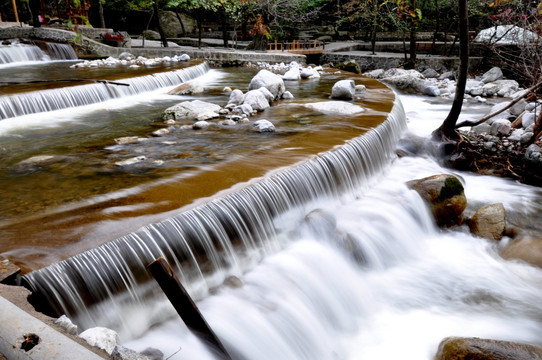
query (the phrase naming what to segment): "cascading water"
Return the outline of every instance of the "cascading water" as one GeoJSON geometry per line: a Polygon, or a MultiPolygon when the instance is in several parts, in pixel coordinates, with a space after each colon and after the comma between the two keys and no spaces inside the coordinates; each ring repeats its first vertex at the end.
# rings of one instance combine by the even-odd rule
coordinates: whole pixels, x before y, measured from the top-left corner
{"type": "Polygon", "coordinates": [[[31,45],[18,43],[14,43],[9,45],[0,45],[0,65],[37,61],[45,61],[50,60],[50,57],[36,45],[31,45]]]}
{"type": "Polygon", "coordinates": [[[0,120],[26,115],[59,110],[98,103],[127,96],[134,95],[174,86],[204,74],[209,71],[209,66],[206,62],[201,64],[184,69],[125,79],[115,85],[106,82],[30,92],[19,94],[0,96],[0,120]]]}
{"type": "Polygon", "coordinates": [[[68,44],[52,43],[46,43],[48,53],[52,59],[57,60],[74,60],[78,59],[77,55],[72,46],[68,44]]]}
{"type": "Polygon", "coordinates": [[[391,151],[405,124],[401,102],[396,102],[386,122],[363,136],[352,140],[336,150],[326,153],[298,166],[277,173],[239,191],[154,225],[150,225],[134,233],[46,268],[33,272],[25,277],[34,290],[50,298],[58,313],[65,313],[75,317],[80,325],[86,328],[109,319],[108,325],[121,331],[134,327],[126,323],[126,310],[130,311],[139,304],[156,301],[156,292],[148,289],[154,287],[144,267],[160,256],[167,258],[175,266],[180,278],[198,299],[206,294],[209,289],[220,284],[228,274],[241,274],[247,267],[242,263],[252,258],[260,259],[263,255],[278,251],[282,246],[275,233],[272,219],[291,209],[323,197],[340,196],[363,188],[367,181],[389,164],[391,151]],[[110,316],[112,307],[119,316],[114,319],[110,316]]]}

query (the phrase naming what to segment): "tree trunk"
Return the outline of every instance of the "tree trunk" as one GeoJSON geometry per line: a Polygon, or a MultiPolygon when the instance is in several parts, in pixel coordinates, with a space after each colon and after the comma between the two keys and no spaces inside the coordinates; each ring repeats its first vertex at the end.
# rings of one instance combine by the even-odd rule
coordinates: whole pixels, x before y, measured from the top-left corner
{"type": "Polygon", "coordinates": [[[186,32],[183,21],[182,20],[181,16],[178,11],[175,11],[176,16],[179,21],[179,22],[181,26],[182,32],[182,36],[186,36],[186,32]]]}
{"type": "Polygon", "coordinates": [[[455,95],[451,110],[446,118],[438,129],[433,132],[433,137],[440,140],[449,139],[458,139],[459,135],[455,130],[456,123],[460,115],[463,103],[468,72],[469,54],[469,43],[468,32],[469,28],[468,23],[468,13],[467,4],[468,0],[459,0],[458,3],[459,28],[460,44],[460,63],[455,95]]]}
{"type": "Polygon", "coordinates": [[[438,0],[434,0],[435,5],[436,19],[435,26],[435,30],[433,36],[431,51],[432,54],[436,54],[436,42],[440,25],[440,11],[438,3],[438,0]]]}
{"type": "Polygon", "coordinates": [[[221,19],[222,25],[222,31],[224,48],[228,48],[228,25],[227,20],[226,13],[224,8],[222,8],[220,12],[221,19]]]}
{"type": "Polygon", "coordinates": [[[371,36],[371,50],[373,55],[375,55],[376,41],[376,36],[378,24],[378,1],[374,0],[373,16],[373,20],[371,36]]]}
{"type": "Polygon", "coordinates": [[[199,18],[196,19],[196,20],[198,28],[198,48],[201,49],[202,45],[202,39],[203,23],[203,19],[199,18]]]}
{"type": "Polygon", "coordinates": [[[168,47],[166,36],[161,24],[158,7],[157,0],[153,1],[153,7],[155,15],[156,23],[163,47],[168,47]]]}

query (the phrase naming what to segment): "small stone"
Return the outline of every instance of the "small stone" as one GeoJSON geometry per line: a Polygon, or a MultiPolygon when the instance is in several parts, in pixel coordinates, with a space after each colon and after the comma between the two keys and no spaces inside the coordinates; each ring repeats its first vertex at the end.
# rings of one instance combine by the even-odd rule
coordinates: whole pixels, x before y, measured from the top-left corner
{"type": "Polygon", "coordinates": [[[89,345],[97,347],[106,351],[110,355],[111,355],[116,345],[118,345],[120,341],[118,334],[113,330],[102,327],[95,327],[86,330],[78,336],[85,340],[89,345]]]}
{"type": "Polygon", "coordinates": [[[269,121],[264,119],[253,122],[255,123],[252,125],[257,128],[258,132],[262,133],[265,132],[274,132],[275,130],[275,126],[269,121]]]}
{"type": "Polygon", "coordinates": [[[121,161],[115,162],[115,165],[120,166],[126,166],[133,165],[135,164],[143,161],[146,160],[146,156],[142,155],[134,157],[121,161]]]}
{"type": "Polygon", "coordinates": [[[78,333],[77,325],[73,324],[71,320],[65,315],[63,315],[57,319],[54,323],[63,329],[69,334],[73,335],[77,335],[78,333]]]}
{"type": "Polygon", "coordinates": [[[285,91],[282,95],[282,99],[286,100],[290,100],[295,98],[294,97],[290,91],[285,91]]]}
{"type": "Polygon", "coordinates": [[[193,124],[192,127],[193,129],[198,130],[202,130],[208,128],[210,125],[210,123],[202,120],[203,121],[198,121],[193,124]]]}
{"type": "Polygon", "coordinates": [[[152,133],[153,136],[159,137],[164,136],[170,133],[170,130],[166,128],[162,128],[162,129],[157,130],[153,132],[152,133]]]}

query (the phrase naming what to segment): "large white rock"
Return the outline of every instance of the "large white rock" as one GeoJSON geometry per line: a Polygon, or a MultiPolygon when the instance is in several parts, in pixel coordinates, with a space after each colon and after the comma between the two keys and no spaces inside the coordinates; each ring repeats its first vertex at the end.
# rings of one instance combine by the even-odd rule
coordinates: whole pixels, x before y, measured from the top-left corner
{"type": "Polygon", "coordinates": [[[255,90],[264,87],[268,89],[274,96],[274,99],[279,99],[285,90],[284,80],[279,76],[267,70],[263,69],[258,72],[252,79],[249,85],[248,90],[255,90]]]}
{"type": "Polygon", "coordinates": [[[499,25],[501,26],[492,27],[487,29],[481,30],[473,41],[474,42],[479,42],[495,44],[520,44],[534,42],[538,41],[538,35],[535,33],[513,25],[499,25]]]}
{"type": "Polygon", "coordinates": [[[353,99],[355,92],[355,84],[353,80],[340,80],[333,85],[332,90],[331,98],[336,99],[353,99]]]}
{"type": "Polygon", "coordinates": [[[502,70],[498,67],[494,67],[482,75],[481,81],[486,84],[501,79],[503,76],[502,70]]]}
{"type": "Polygon", "coordinates": [[[244,97],[244,95],[242,91],[238,89],[236,89],[231,92],[228,104],[233,104],[238,105],[242,104],[244,97]]]}
{"type": "Polygon", "coordinates": [[[110,355],[111,355],[116,345],[118,345],[120,341],[118,334],[113,330],[102,327],[95,327],[86,330],[79,335],[79,337],[83,338],[89,345],[97,347],[106,351],[110,355]]]}
{"type": "Polygon", "coordinates": [[[250,90],[244,95],[244,99],[243,104],[249,104],[252,108],[254,110],[258,111],[262,111],[270,107],[270,105],[267,99],[263,93],[261,91],[257,90],[250,90]]]}
{"type": "Polygon", "coordinates": [[[283,80],[288,81],[295,81],[300,80],[301,77],[300,73],[299,68],[295,67],[290,69],[282,76],[283,80]]]}
{"type": "Polygon", "coordinates": [[[219,117],[220,106],[215,104],[198,100],[192,101],[186,101],[179,104],[173,106],[169,108],[164,111],[164,119],[186,119],[199,121],[202,120],[206,120],[219,117]]]}
{"type": "Polygon", "coordinates": [[[330,114],[350,115],[354,115],[365,111],[365,109],[358,105],[353,104],[349,102],[343,101],[325,101],[323,102],[311,103],[304,105],[309,108],[323,113],[330,114]]]}
{"type": "Polygon", "coordinates": [[[275,130],[275,126],[269,121],[265,119],[260,119],[262,120],[255,121],[253,124],[253,125],[257,130],[257,131],[261,133],[266,132],[274,132],[275,130]]]}
{"type": "Polygon", "coordinates": [[[270,105],[274,99],[274,95],[266,88],[264,87],[262,87],[258,89],[266,98],[269,103],[270,105]]]}

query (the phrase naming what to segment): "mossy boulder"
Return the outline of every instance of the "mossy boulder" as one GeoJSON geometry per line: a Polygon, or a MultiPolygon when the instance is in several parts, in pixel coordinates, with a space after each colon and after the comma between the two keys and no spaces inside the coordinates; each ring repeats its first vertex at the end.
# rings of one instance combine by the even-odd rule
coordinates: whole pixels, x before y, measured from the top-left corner
{"type": "Polygon", "coordinates": [[[440,344],[436,355],[433,359],[438,360],[528,360],[542,359],[542,348],[534,345],[505,341],[494,340],[475,338],[468,338],[451,337],[443,339],[440,344]]]}
{"type": "Polygon", "coordinates": [[[448,226],[462,223],[462,214],[466,207],[467,201],[464,193],[464,189],[462,184],[458,178],[452,175],[446,174],[440,174],[420,179],[418,179],[407,182],[407,186],[419,193],[429,206],[438,225],[443,226],[448,226]]]}
{"type": "Polygon", "coordinates": [[[340,70],[357,74],[361,74],[361,67],[355,61],[351,60],[347,60],[347,61],[337,64],[335,67],[340,70]]]}

